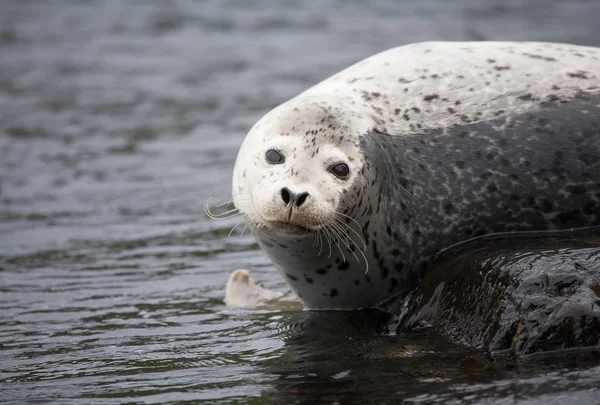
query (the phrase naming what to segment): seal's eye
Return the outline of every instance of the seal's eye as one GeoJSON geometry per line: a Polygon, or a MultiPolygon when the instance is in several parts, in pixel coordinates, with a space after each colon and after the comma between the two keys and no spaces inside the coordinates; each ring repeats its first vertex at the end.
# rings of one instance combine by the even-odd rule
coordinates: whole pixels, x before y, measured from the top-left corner
{"type": "Polygon", "coordinates": [[[273,149],[271,149],[267,151],[265,156],[268,163],[273,164],[280,164],[284,162],[285,160],[284,156],[278,151],[273,149]]]}
{"type": "Polygon", "coordinates": [[[346,164],[342,163],[338,163],[330,167],[330,172],[331,172],[337,177],[341,179],[346,179],[349,175],[349,168],[346,164]]]}

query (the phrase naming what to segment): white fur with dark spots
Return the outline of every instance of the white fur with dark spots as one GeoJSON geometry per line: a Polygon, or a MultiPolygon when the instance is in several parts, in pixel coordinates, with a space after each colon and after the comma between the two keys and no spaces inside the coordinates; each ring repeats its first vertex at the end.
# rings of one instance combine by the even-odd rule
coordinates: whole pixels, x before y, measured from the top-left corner
{"type": "Polygon", "coordinates": [[[233,175],[233,201],[251,224],[258,242],[305,306],[312,308],[359,308],[372,306],[396,294],[413,288],[436,252],[468,238],[498,232],[557,230],[600,224],[600,49],[561,44],[532,43],[475,42],[471,43],[422,43],[400,47],[375,55],[344,70],[269,112],[251,129],[240,150],[233,175]],[[310,195],[302,206],[290,208],[281,199],[282,187],[310,195]],[[315,236],[335,220],[345,237],[331,245],[315,236]],[[343,161],[350,167],[350,177],[344,181],[326,171],[333,163],[343,161]],[[284,164],[270,165],[264,158],[268,149],[279,149],[286,157],[284,164]]]}

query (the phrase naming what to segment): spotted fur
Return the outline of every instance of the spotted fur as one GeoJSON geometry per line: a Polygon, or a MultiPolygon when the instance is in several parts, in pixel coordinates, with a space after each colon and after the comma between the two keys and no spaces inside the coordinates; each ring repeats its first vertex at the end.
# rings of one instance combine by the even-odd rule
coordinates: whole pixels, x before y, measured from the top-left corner
{"type": "Polygon", "coordinates": [[[392,49],[353,65],[271,111],[251,129],[238,155],[233,180],[234,202],[250,221],[260,245],[305,305],[312,308],[358,308],[371,306],[415,286],[437,251],[470,238],[497,232],[559,230],[600,224],[600,49],[561,44],[481,42],[477,43],[422,43],[392,49]],[[343,213],[345,237],[329,246],[313,239],[318,230],[338,215],[343,213]],[[290,212],[278,196],[282,187],[309,192],[307,203],[290,212]],[[329,163],[342,160],[350,166],[351,177],[343,182],[326,171],[329,163]],[[265,164],[264,153],[270,148],[284,150],[288,160],[277,166],[265,164]]]}

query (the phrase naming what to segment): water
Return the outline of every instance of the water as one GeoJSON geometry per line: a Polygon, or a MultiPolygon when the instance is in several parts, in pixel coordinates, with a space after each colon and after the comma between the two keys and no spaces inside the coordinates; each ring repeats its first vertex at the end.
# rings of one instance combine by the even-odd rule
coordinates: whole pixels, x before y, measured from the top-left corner
{"type": "Polygon", "coordinates": [[[600,3],[593,1],[422,1],[416,2],[300,1],[44,1],[4,1],[0,4],[0,401],[6,403],[55,403],[64,404],[241,402],[246,403],[396,403],[403,399],[408,403],[584,403],[600,403],[600,359],[591,353],[517,362],[507,359],[491,359],[477,351],[456,346],[427,329],[394,336],[383,332],[380,315],[373,313],[328,313],[293,310],[236,310],[223,306],[224,286],[231,270],[247,267],[260,282],[273,289],[285,286],[248,233],[227,235],[237,220],[211,221],[203,213],[203,204],[226,201],[230,196],[230,177],[238,147],[251,124],[271,108],[340,69],[375,52],[406,43],[434,39],[529,39],[600,45],[600,3]]]}

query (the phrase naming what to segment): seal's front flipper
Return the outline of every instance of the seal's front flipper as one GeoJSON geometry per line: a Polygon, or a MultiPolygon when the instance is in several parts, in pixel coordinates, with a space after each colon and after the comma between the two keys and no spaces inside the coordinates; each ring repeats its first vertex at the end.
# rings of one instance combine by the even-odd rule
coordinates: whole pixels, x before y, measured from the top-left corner
{"type": "Polygon", "coordinates": [[[228,306],[244,308],[285,307],[302,307],[300,302],[291,292],[275,291],[267,289],[257,284],[247,269],[237,269],[231,274],[227,283],[226,290],[225,302],[228,306]]]}

